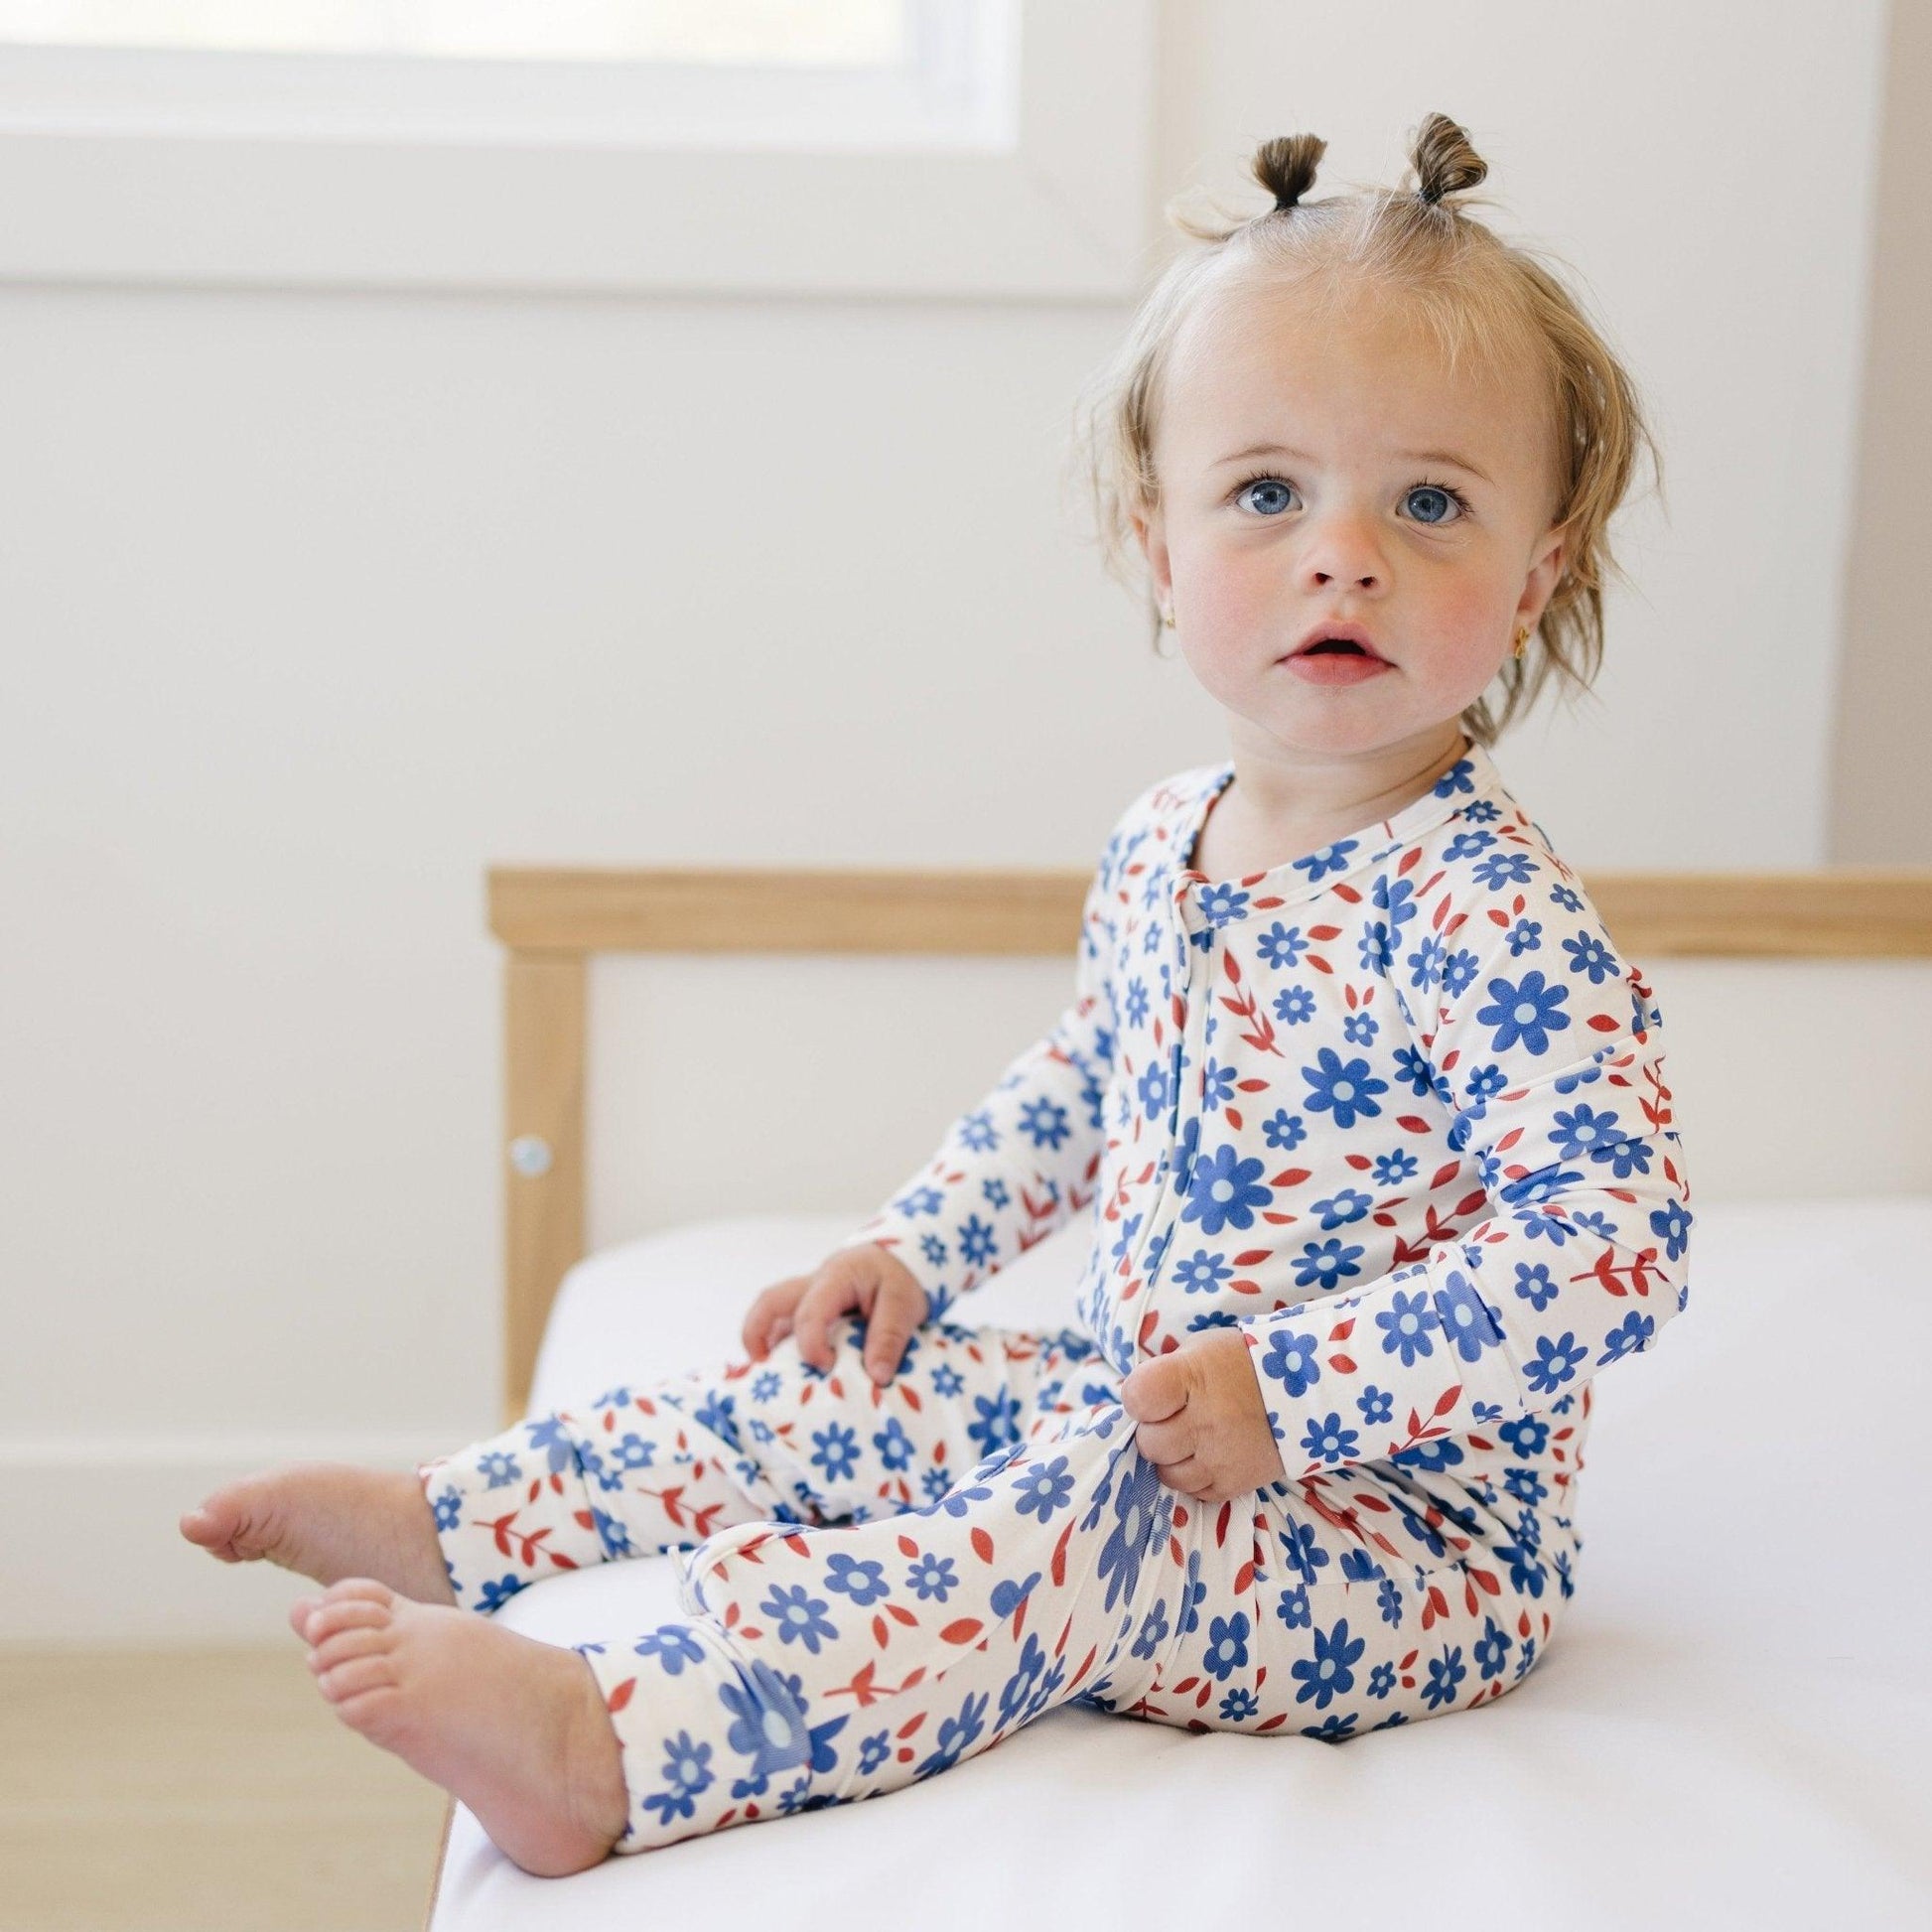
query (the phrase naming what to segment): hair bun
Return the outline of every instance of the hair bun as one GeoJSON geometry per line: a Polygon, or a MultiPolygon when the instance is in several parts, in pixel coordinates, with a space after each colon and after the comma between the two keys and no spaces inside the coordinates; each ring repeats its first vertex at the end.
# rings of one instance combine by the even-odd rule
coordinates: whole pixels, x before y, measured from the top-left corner
{"type": "Polygon", "coordinates": [[[1438,111],[1425,118],[1412,150],[1412,166],[1418,184],[1414,192],[1429,206],[1438,206],[1446,196],[1475,188],[1487,176],[1487,165],[1471,146],[1464,128],[1438,111]]]}
{"type": "Polygon", "coordinates": [[[1311,133],[1270,138],[1257,149],[1252,165],[1255,178],[1276,197],[1275,213],[1294,207],[1313,184],[1316,166],[1325,151],[1326,141],[1311,133]]]}

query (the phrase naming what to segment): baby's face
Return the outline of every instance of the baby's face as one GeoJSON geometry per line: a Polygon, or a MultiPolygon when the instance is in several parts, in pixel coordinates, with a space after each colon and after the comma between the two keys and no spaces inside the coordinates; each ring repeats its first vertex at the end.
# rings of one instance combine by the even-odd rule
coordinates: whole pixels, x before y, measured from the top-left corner
{"type": "Polygon", "coordinates": [[[1229,285],[1193,310],[1176,340],[1154,437],[1162,502],[1137,528],[1163,605],[1173,610],[1180,654],[1241,730],[1264,732],[1275,748],[1326,759],[1440,746],[1444,726],[1485,691],[1523,624],[1534,625],[1562,574],[1562,538],[1549,524],[1558,483],[1537,386],[1468,362],[1451,378],[1426,327],[1359,293],[1326,314],[1291,288],[1229,285]],[[1283,661],[1313,626],[1358,623],[1390,667],[1356,682],[1310,682],[1283,661]],[[1281,445],[1300,453],[1239,456],[1257,445],[1281,445]]]}

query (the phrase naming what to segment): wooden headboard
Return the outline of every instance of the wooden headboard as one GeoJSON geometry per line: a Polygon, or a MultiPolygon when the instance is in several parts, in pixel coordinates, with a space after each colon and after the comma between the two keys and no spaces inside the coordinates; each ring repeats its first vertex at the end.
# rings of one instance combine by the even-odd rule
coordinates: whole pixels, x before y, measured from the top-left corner
{"type": "MultiPolygon", "coordinates": [[[[505,948],[506,1342],[502,1390],[504,1426],[523,1417],[544,1327],[562,1277],[585,1254],[587,999],[589,958],[598,953],[700,952],[1073,956],[1090,871],[983,871],[491,868],[487,874],[489,929],[505,948]]],[[[1590,875],[1584,886],[1626,958],[1932,956],[1932,869],[1837,868],[1810,872],[1590,875]]]]}

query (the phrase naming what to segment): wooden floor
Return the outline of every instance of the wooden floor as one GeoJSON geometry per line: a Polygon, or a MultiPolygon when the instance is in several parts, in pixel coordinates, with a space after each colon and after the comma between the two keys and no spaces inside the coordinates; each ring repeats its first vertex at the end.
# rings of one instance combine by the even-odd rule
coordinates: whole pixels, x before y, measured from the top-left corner
{"type": "Polygon", "coordinates": [[[294,1637],[284,1649],[106,1651],[0,1648],[0,1932],[357,1932],[420,1927],[425,1918],[446,1813],[446,1794],[342,1725],[316,1689],[294,1637]]]}

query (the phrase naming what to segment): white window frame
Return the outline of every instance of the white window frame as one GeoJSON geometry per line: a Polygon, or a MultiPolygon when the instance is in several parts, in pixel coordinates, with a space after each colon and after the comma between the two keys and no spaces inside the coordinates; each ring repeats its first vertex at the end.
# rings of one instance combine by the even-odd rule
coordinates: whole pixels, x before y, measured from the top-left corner
{"type": "Polygon", "coordinates": [[[1136,294],[1151,269],[1155,0],[1017,0],[1018,124],[1006,136],[961,132],[941,148],[672,141],[650,144],[527,134],[513,140],[459,133],[415,136],[199,129],[177,101],[162,126],[47,125],[20,111],[21,88],[6,60],[46,50],[0,50],[0,282],[1070,299],[1115,302],[1136,294]]]}

